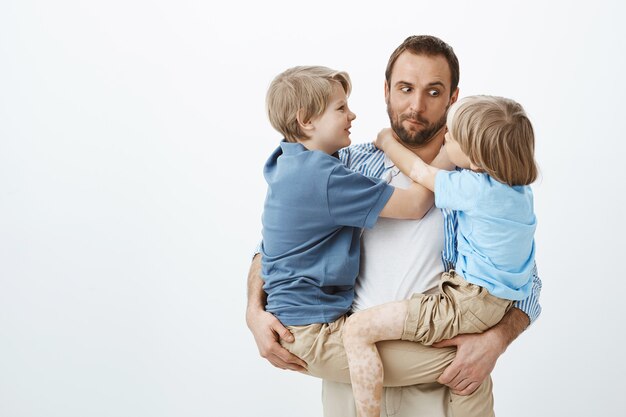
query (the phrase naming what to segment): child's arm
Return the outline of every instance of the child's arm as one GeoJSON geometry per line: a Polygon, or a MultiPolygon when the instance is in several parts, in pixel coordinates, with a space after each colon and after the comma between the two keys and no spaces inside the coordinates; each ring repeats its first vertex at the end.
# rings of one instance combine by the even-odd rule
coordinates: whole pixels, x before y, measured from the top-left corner
{"type": "Polygon", "coordinates": [[[395,187],[394,191],[384,207],[380,212],[379,217],[402,219],[421,219],[430,210],[434,203],[434,197],[432,192],[421,185],[417,183],[413,182],[409,188],[405,189],[395,187]]]}
{"type": "Polygon", "coordinates": [[[394,137],[391,129],[383,129],[378,135],[376,142],[376,146],[384,152],[404,174],[408,176],[413,180],[422,185],[431,191],[434,191],[435,177],[437,173],[440,169],[452,169],[453,166],[448,159],[447,155],[443,149],[433,161],[431,165],[427,164],[420,158],[412,152],[400,144],[394,137]]]}

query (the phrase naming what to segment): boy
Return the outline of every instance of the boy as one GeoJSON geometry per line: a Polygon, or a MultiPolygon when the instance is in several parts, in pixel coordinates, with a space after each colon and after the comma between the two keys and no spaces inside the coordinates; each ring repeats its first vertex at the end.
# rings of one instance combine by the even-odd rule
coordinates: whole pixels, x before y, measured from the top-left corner
{"type": "MultiPolygon", "coordinates": [[[[417,183],[406,189],[397,189],[378,179],[370,178],[348,170],[335,155],[338,150],[350,144],[350,126],[356,116],[350,111],[347,101],[351,86],[348,74],[323,67],[294,67],[278,75],[269,87],[267,95],[267,112],[272,126],[286,137],[269,158],[264,169],[268,189],[263,214],[262,273],[267,300],[266,310],[273,313],[285,326],[301,326],[295,344],[287,347],[294,353],[302,355],[308,350],[306,333],[317,334],[330,326],[334,328],[340,327],[353,301],[354,287],[359,265],[361,228],[373,226],[379,216],[403,219],[419,219],[433,207],[432,193],[417,183]]],[[[348,382],[347,364],[341,369],[308,363],[309,374],[322,377],[337,371],[339,376],[329,375],[333,379],[348,382]]]]}
{"type": "Polygon", "coordinates": [[[466,170],[460,171],[446,171],[430,166],[395,140],[388,128],[377,137],[377,146],[385,152],[403,172],[435,193],[436,207],[458,210],[459,221],[458,226],[459,257],[454,271],[443,274],[440,284],[440,293],[428,296],[415,293],[412,299],[380,305],[357,313],[349,318],[344,328],[343,339],[348,358],[358,417],[379,416],[383,377],[383,368],[375,345],[377,341],[399,339],[430,344],[464,333],[481,333],[499,322],[515,300],[525,299],[531,291],[534,260],[534,231],[536,227],[532,194],[529,185],[536,179],[537,171],[534,155],[534,136],[532,126],[521,106],[513,100],[488,96],[471,96],[455,103],[448,114],[444,151],[455,165],[466,170]]]}

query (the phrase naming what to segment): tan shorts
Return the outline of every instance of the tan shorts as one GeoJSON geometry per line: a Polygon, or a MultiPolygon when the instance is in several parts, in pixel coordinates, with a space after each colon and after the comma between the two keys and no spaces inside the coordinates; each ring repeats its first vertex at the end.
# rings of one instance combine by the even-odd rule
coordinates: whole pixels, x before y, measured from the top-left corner
{"type": "MultiPolygon", "coordinates": [[[[280,342],[284,347],[307,363],[307,373],[314,376],[338,382],[349,383],[350,377],[347,359],[342,339],[342,330],[346,320],[344,316],[334,322],[326,324],[315,324],[304,326],[287,326],[296,339],[293,343],[280,342]]],[[[383,364],[385,386],[402,386],[435,382],[447,366],[455,357],[455,348],[438,349],[411,342],[397,340],[380,342],[377,345],[383,364]]]]}
{"type": "MultiPolygon", "coordinates": [[[[350,377],[347,359],[342,339],[342,330],[346,320],[345,316],[330,324],[315,324],[304,326],[287,326],[296,339],[293,343],[280,342],[284,347],[307,363],[307,374],[335,382],[350,383],[350,377]]],[[[453,360],[456,352],[456,348],[435,348],[418,343],[398,340],[378,342],[377,347],[383,364],[384,374],[383,386],[388,387],[397,387],[433,383],[453,360]]],[[[493,400],[491,380],[488,378],[471,396],[450,395],[449,404],[437,404],[437,408],[449,406],[452,414],[456,417],[493,417],[493,400]]],[[[334,391],[329,391],[324,397],[324,415],[348,417],[356,415],[352,398],[339,393],[335,396],[329,395],[334,391]]],[[[385,408],[402,405],[404,411],[397,416],[414,415],[408,390],[406,400],[402,400],[396,395],[391,404],[387,404],[385,408]]],[[[405,391],[391,391],[389,394],[400,394],[405,391]]],[[[439,395],[435,399],[442,400],[439,395]]]]}
{"type": "Polygon", "coordinates": [[[402,339],[430,345],[439,341],[451,338],[459,334],[472,333],[481,333],[497,324],[511,307],[514,302],[493,296],[485,288],[469,283],[453,271],[442,275],[440,283],[440,292],[430,295],[414,294],[409,301],[409,312],[406,318],[402,339]]]}

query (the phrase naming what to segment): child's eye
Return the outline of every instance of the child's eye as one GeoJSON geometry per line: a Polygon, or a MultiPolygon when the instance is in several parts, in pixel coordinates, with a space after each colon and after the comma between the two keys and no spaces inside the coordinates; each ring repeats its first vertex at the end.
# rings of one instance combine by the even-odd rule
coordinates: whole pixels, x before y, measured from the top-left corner
{"type": "Polygon", "coordinates": [[[345,106],[342,106],[337,109],[340,111],[344,111],[345,110],[345,106]]]}

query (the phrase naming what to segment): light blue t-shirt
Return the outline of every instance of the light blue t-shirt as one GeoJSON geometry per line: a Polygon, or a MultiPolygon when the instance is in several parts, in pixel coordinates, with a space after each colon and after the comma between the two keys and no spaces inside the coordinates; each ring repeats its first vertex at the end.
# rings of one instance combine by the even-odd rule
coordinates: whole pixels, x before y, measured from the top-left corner
{"type": "Polygon", "coordinates": [[[319,151],[310,151],[298,143],[281,142],[280,147],[275,150],[266,163],[264,173],[268,186],[263,215],[262,272],[267,300],[266,310],[272,313],[285,325],[303,325],[332,322],[350,310],[353,299],[355,281],[358,274],[360,258],[360,228],[372,228],[380,213],[393,193],[393,188],[381,180],[364,176],[349,170],[338,158],[319,151]]]}
{"type": "Polygon", "coordinates": [[[437,207],[458,210],[458,227],[457,234],[458,256],[455,270],[469,282],[485,288],[493,295],[500,298],[512,300],[521,300],[528,297],[532,288],[532,270],[534,266],[534,234],[536,227],[536,218],[534,214],[532,192],[530,186],[511,186],[498,182],[486,174],[466,170],[449,172],[441,170],[437,173],[435,184],[435,203],[437,207]]]}

